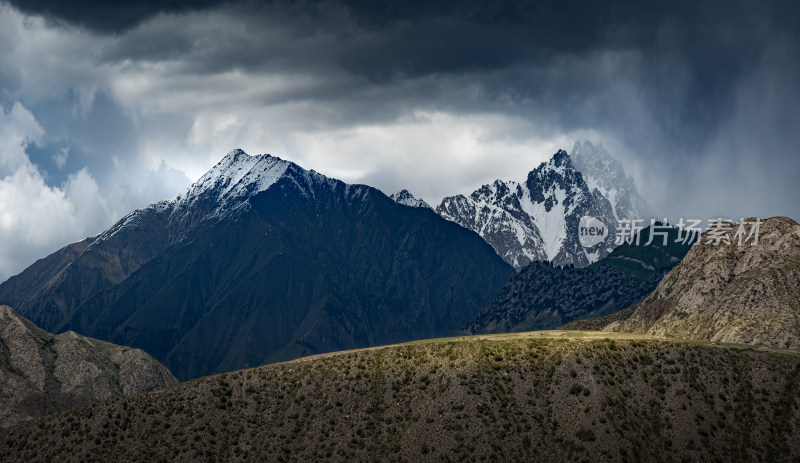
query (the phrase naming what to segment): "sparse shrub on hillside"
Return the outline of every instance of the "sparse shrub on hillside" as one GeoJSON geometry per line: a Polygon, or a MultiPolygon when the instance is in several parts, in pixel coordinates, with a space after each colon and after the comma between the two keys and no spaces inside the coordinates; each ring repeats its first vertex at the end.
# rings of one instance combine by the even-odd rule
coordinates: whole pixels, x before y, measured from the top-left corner
{"type": "Polygon", "coordinates": [[[736,350],[705,344],[617,338],[560,340],[527,337],[417,343],[403,346],[339,354],[200,379],[145,396],[110,401],[15,427],[0,442],[0,454],[8,461],[53,461],[66,458],[113,462],[131,455],[155,461],[306,461],[343,460],[412,461],[527,461],[541,459],[580,461],[613,460],[732,461],[765,459],[790,460],[800,456],[799,361],[792,355],[736,350]]]}

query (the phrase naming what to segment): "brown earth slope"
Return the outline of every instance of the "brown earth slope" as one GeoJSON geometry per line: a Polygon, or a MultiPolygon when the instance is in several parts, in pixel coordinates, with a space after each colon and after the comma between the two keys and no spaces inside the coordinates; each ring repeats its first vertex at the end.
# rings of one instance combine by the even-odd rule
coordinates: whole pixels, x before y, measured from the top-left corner
{"type": "Polygon", "coordinates": [[[610,324],[606,329],[681,338],[764,345],[800,349],[800,225],[787,217],[774,217],[762,222],[756,245],[753,237],[739,245],[735,235],[738,226],[734,223],[726,235],[731,244],[714,245],[708,233],[692,248],[686,256],[661,282],[654,292],[640,304],[627,320],[610,324]]]}
{"type": "Polygon", "coordinates": [[[799,461],[800,453],[800,358],[797,353],[759,350],[749,347],[669,340],[624,333],[537,332],[430,341],[328,355],[203,378],[144,395],[117,399],[19,424],[0,437],[0,458],[4,461],[492,461],[799,461]]]}
{"type": "Polygon", "coordinates": [[[0,306],[0,427],[6,427],[18,422],[76,406],[84,405],[122,395],[129,395],[152,391],[173,384],[177,381],[168,369],[141,350],[120,346],[89,338],[70,332],[54,335],[40,329],[7,306],[0,306]]]}

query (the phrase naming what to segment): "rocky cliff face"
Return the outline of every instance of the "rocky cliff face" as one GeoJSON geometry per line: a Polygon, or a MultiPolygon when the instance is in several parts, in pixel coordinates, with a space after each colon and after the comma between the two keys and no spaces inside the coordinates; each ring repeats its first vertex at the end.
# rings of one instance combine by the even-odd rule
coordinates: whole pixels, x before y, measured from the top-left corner
{"type": "Polygon", "coordinates": [[[56,336],[40,329],[7,306],[0,306],[0,427],[6,427],[18,422],[76,406],[84,405],[118,396],[143,393],[162,388],[178,382],[169,370],[143,351],[116,345],[79,335],[71,331],[56,336]]]}
{"type": "Polygon", "coordinates": [[[719,244],[715,245],[711,230],[706,232],[699,243],[692,248],[683,261],[666,276],[653,293],[640,304],[629,319],[609,325],[606,329],[675,337],[736,343],[757,344],[791,348],[800,348],[800,225],[787,217],[773,217],[761,223],[757,243],[754,236],[748,237],[753,228],[747,226],[739,246],[738,224],[728,224],[729,229],[717,234],[719,244]]]}

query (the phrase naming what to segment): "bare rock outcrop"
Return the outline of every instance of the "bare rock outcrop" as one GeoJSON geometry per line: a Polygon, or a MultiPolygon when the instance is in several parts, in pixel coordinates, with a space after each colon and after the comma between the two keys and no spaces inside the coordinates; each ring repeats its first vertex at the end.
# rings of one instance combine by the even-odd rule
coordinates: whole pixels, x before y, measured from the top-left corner
{"type": "Polygon", "coordinates": [[[611,324],[605,329],[681,338],[737,343],[766,345],[787,348],[800,349],[800,225],[787,217],[774,217],[761,222],[757,234],[750,235],[753,226],[746,228],[747,235],[737,235],[740,225],[727,223],[724,230],[714,238],[708,231],[685,257],[661,282],[652,294],[640,303],[629,319],[611,324]]]}
{"type": "Polygon", "coordinates": [[[7,427],[15,423],[65,409],[112,398],[118,396],[142,393],[162,388],[178,382],[169,370],[143,351],[113,344],[82,336],[72,331],[55,335],[42,330],[7,306],[0,306],[0,427],[7,427]]]}

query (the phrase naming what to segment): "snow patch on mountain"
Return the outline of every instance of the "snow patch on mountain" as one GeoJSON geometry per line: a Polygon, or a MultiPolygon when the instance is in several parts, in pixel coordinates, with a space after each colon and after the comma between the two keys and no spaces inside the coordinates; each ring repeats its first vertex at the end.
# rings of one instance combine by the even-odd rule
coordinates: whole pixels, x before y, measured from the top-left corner
{"type": "Polygon", "coordinates": [[[445,198],[435,211],[444,218],[476,232],[488,242],[504,260],[516,268],[520,268],[533,261],[546,259],[543,249],[542,239],[531,219],[521,208],[518,193],[520,185],[515,182],[505,182],[499,180],[484,186],[467,197],[460,195],[445,198]]]}
{"type": "Polygon", "coordinates": [[[548,211],[544,201],[540,202],[533,202],[530,198],[530,193],[523,184],[520,196],[520,203],[523,209],[533,220],[537,227],[542,240],[544,252],[548,261],[555,260],[567,234],[566,223],[565,218],[568,212],[563,204],[567,196],[565,190],[556,186],[555,185],[549,193],[554,200],[548,211]]]}
{"type": "Polygon", "coordinates": [[[210,218],[219,219],[249,206],[247,199],[269,189],[283,178],[288,178],[302,195],[313,200],[319,186],[335,187],[337,180],[328,178],[312,170],[308,171],[289,161],[267,154],[250,156],[241,149],[234,149],[187,189],[172,199],[159,202],[134,211],[126,216],[109,229],[98,236],[97,243],[113,236],[121,230],[128,229],[156,214],[167,214],[171,223],[180,223],[190,217],[192,221],[210,218]]]}

